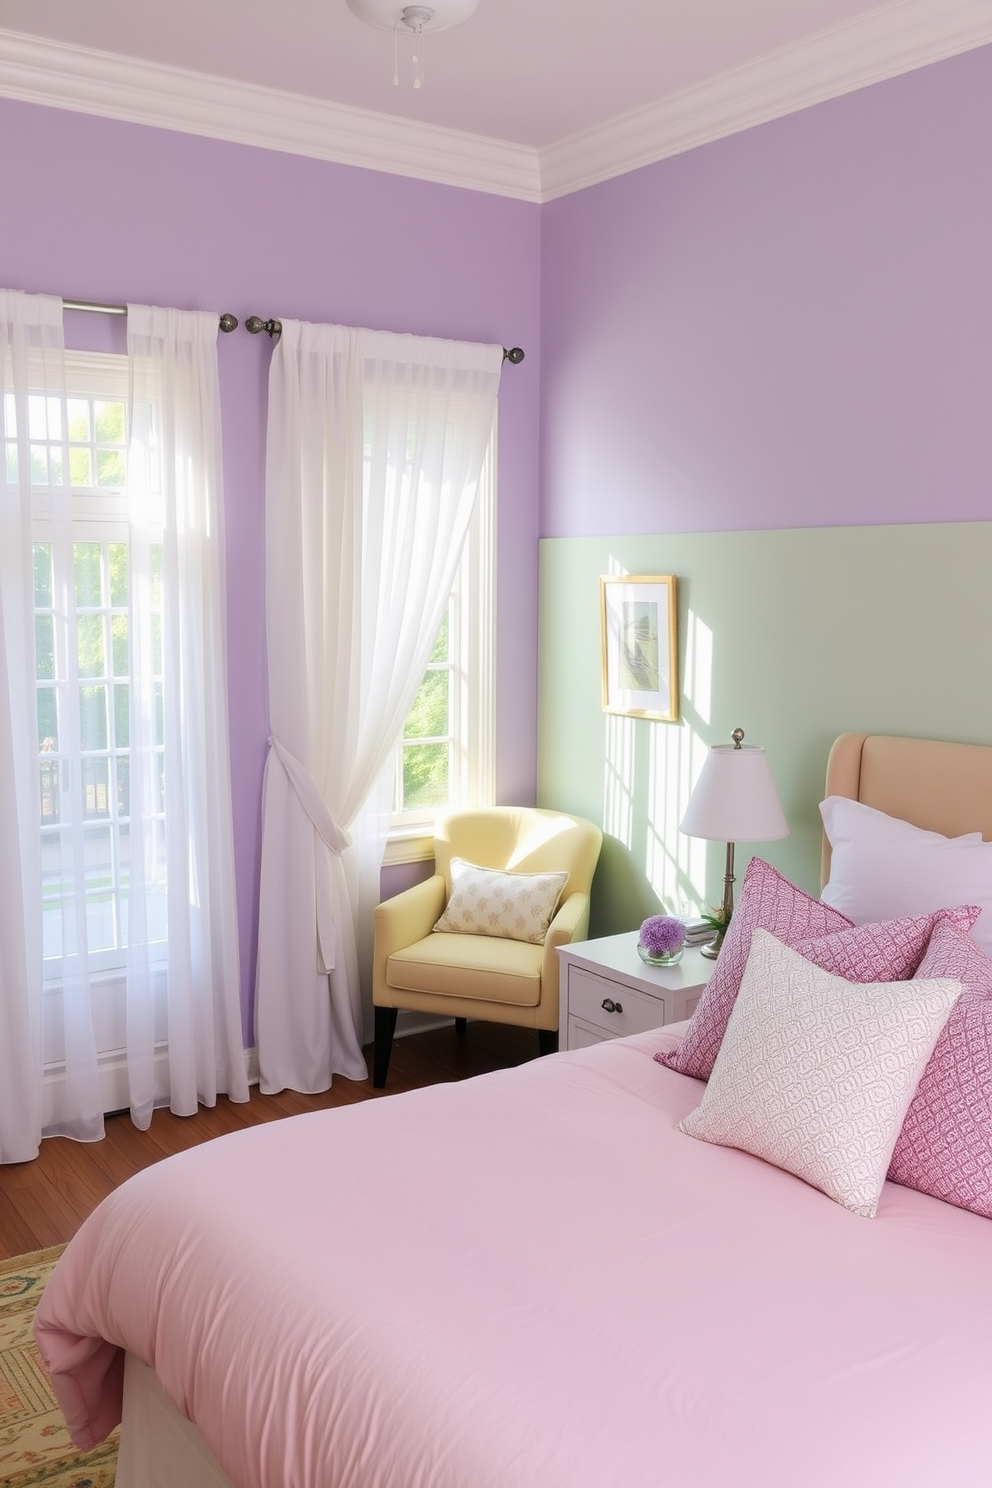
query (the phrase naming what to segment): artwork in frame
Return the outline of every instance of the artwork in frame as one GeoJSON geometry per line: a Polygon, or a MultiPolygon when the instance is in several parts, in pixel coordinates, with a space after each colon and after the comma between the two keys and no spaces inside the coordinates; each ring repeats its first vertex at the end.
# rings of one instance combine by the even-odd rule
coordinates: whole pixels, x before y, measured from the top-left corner
{"type": "Polygon", "coordinates": [[[679,714],[676,576],[622,576],[601,577],[602,669],[602,707],[608,712],[663,721],[678,721],[679,714]]]}

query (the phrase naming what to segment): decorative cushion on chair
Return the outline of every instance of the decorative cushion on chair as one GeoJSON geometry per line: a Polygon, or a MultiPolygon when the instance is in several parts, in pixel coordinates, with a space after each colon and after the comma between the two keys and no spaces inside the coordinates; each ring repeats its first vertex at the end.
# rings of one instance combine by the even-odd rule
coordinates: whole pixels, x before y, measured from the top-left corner
{"type": "Polygon", "coordinates": [[[517,873],[484,868],[453,856],[450,865],[452,891],[446,908],[433,927],[437,932],[491,936],[538,944],[542,944],[568,878],[568,872],[536,873],[517,873]]]}

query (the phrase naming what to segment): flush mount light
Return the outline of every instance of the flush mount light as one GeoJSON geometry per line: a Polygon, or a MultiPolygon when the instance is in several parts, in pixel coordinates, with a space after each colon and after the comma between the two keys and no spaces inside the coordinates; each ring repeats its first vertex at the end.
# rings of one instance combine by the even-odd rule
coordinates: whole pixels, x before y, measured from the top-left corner
{"type": "Polygon", "coordinates": [[[431,5],[404,4],[401,0],[347,0],[348,8],[364,22],[377,28],[393,31],[394,40],[394,85],[399,85],[398,56],[398,36],[407,31],[412,39],[412,62],[414,70],[413,88],[421,88],[424,76],[424,57],[427,33],[449,29],[469,19],[478,8],[479,0],[434,0],[431,5]]]}

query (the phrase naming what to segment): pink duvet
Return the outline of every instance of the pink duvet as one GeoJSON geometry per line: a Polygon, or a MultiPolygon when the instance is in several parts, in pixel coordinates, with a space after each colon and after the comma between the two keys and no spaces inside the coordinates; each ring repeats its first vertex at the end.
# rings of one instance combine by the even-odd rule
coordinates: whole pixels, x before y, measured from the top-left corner
{"type": "Polygon", "coordinates": [[[120,1419],[122,1349],[154,1367],[170,1400],[195,1423],[238,1488],[753,1488],[989,1488],[992,1483],[992,1222],[888,1183],[875,1220],[858,1218],[795,1178],[744,1154],[695,1141],[676,1130],[676,1121],[699,1102],[703,1086],[652,1061],[673,1036],[660,1032],[555,1057],[491,1076],[266,1125],[216,1140],[139,1174],[102,1204],[65,1251],[40,1305],[36,1330],[76,1443],[88,1448],[120,1419]]]}

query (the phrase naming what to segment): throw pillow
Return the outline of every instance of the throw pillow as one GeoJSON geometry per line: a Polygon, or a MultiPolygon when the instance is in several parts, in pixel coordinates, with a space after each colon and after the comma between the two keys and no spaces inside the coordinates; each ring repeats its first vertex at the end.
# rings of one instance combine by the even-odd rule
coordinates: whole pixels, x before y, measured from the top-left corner
{"type": "Polygon", "coordinates": [[[450,865],[452,889],[446,908],[433,927],[436,932],[483,935],[538,944],[543,943],[568,877],[568,872],[536,873],[519,873],[484,868],[454,856],[450,865]]]}
{"type": "Polygon", "coordinates": [[[762,927],[789,945],[851,926],[849,918],[808,895],[761,858],[754,857],[747,866],[737,904],[726,933],[716,966],[678,1049],[656,1058],[676,1071],[705,1080],[710,1074],[741,982],[755,928],[762,927]]]}
{"type": "Polygon", "coordinates": [[[940,1035],[909,1108],[888,1170],[889,1179],[992,1219],[992,963],[960,929],[947,923],[936,926],[917,977],[950,976],[961,981],[964,990],[940,1035]]]}
{"type": "Polygon", "coordinates": [[[975,903],[982,912],[972,932],[972,940],[992,958],[992,843],[983,842],[979,833],[952,838],[918,828],[861,803],[841,797],[828,797],[819,807],[831,849],[831,871],[822,899],[857,924],[924,912],[964,903],[975,903]]]}
{"type": "Polygon", "coordinates": [[[756,928],[737,1000],[702,1103],[678,1125],[686,1134],[716,1144],[739,1148],[798,1176],[856,1214],[873,1218],[895,1143],[918,1080],[962,987],[958,980],[940,979],[853,984],[815,966],[761,928],[756,928]]]}

